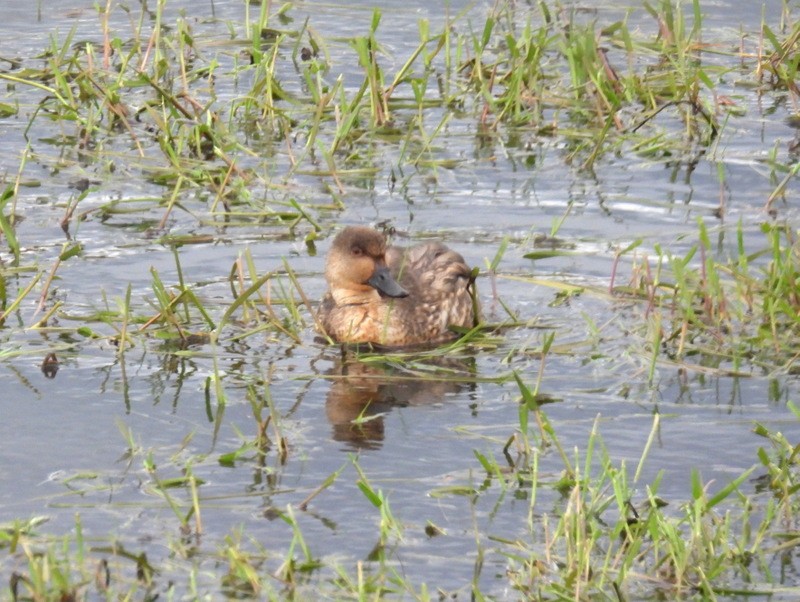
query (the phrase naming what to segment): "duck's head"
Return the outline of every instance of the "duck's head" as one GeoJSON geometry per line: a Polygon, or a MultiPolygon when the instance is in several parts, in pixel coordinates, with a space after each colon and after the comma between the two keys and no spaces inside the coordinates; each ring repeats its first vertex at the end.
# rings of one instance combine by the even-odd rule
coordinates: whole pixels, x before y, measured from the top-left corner
{"type": "Polygon", "coordinates": [[[376,290],[380,295],[390,297],[405,297],[409,294],[391,275],[386,262],[387,243],[384,235],[373,229],[361,226],[349,226],[337,235],[328,254],[325,275],[334,296],[338,300],[373,294],[376,290]]]}

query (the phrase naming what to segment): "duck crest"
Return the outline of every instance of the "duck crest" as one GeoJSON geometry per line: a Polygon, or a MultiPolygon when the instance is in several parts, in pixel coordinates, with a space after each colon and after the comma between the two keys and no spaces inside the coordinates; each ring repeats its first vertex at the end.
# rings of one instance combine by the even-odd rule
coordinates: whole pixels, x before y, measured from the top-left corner
{"type": "Polygon", "coordinates": [[[470,287],[473,273],[460,254],[437,242],[424,243],[408,248],[388,246],[384,235],[370,227],[350,226],[337,235],[328,254],[325,274],[329,288],[320,305],[320,323],[326,334],[339,343],[368,343],[394,347],[444,343],[457,337],[450,326],[472,328],[476,319],[470,287]]]}

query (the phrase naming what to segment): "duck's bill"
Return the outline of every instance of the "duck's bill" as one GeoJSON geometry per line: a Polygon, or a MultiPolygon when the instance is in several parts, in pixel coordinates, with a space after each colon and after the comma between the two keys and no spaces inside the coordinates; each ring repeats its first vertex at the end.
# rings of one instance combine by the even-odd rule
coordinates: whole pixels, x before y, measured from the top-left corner
{"type": "Polygon", "coordinates": [[[394,298],[406,297],[409,294],[393,277],[386,266],[377,268],[372,276],[366,283],[377,290],[383,295],[394,298]]]}

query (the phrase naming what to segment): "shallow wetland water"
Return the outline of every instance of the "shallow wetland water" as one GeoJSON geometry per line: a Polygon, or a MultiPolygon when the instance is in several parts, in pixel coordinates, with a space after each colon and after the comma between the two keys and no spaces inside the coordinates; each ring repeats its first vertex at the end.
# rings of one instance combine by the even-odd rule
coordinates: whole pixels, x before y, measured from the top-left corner
{"type": "MultiPolygon", "coordinates": [[[[793,2],[630,2],[449,3],[446,9],[413,2],[265,5],[240,0],[91,3],[61,0],[4,7],[0,31],[0,185],[3,226],[0,237],[0,600],[72,592],[80,599],[223,599],[311,599],[312,592],[330,599],[657,599],[725,597],[796,600],[800,585],[793,489],[784,498],[764,484],[780,432],[790,447],[798,443],[796,341],[797,323],[773,327],[774,340],[747,329],[757,310],[731,315],[762,290],[735,277],[745,255],[758,275],[770,269],[770,232],[780,232],[790,259],[797,261],[797,90],[766,71],[773,35],[794,61],[799,6],[793,2]],[[348,223],[386,227],[398,245],[440,238],[481,269],[477,284],[488,329],[443,351],[412,354],[355,353],[324,342],[314,330],[313,303],[325,293],[324,258],[334,234],[348,223]],[[708,531],[748,509],[753,526],[778,506],[785,515],[751,548],[752,566],[725,556],[718,573],[688,574],[678,561],[644,553],[623,576],[614,559],[627,553],[611,526],[627,512],[610,480],[586,499],[585,532],[597,533],[583,556],[558,539],[575,510],[580,479],[625,472],[633,508],[658,498],[686,542],[696,533],[684,510],[705,494],[712,496],[753,467],[736,491],[703,514],[708,531]],[[540,87],[512,93],[503,53],[528,22],[545,49],[540,87]],[[578,87],[569,31],[588,31],[598,42],[592,79],[578,87]],[[715,302],[682,295],[680,269],[694,270],[697,287],[710,286],[709,261],[724,281],[715,302]],[[377,74],[385,91],[400,72],[388,122],[378,123],[368,81],[377,74]],[[697,95],[645,74],[694,69],[697,95]],[[519,407],[536,388],[545,425],[519,407]],[[501,114],[502,91],[529,99],[501,114]],[[425,27],[430,38],[452,32],[438,51],[436,39],[416,54],[425,27]],[[596,84],[603,71],[604,56],[621,81],[596,84]],[[651,93],[625,91],[636,75],[651,93]],[[338,138],[358,102],[356,125],[338,138]],[[665,68],[664,39],[676,37],[665,68]],[[376,44],[372,67],[358,62],[376,44]],[[689,33],[698,9],[703,31],[689,33]],[[671,85],[680,101],[663,100],[671,85]],[[114,52],[103,51],[104,29],[114,52]]],[[[793,485],[797,461],[792,453],[777,470],[793,485]]],[[[744,541],[737,531],[720,538],[744,541]]]]}

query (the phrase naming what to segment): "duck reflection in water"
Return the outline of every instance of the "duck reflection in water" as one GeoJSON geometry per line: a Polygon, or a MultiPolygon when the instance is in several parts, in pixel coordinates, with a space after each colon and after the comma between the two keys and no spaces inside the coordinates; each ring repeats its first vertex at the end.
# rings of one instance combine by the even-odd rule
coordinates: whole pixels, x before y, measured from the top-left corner
{"type": "MultiPolygon", "coordinates": [[[[412,373],[382,365],[373,365],[346,356],[328,373],[333,377],[326,401],[326,413],[333,430],[332,435],[334,440],[346,443],[353,450],[380,448],[385,436],[385,415],[393,409],[410,406],[430,405],[443,402],[448,397],[473,387],[474,383],[465,382],[454,378],[450,379],[426,370],[426,377],[415,377],[412,373]]],[[[425,361],[427,367],[439,368],[449,376],[455,373],[474,375],[475,368],[472,361],[447,358],[434,358],[425,361]]]]}

